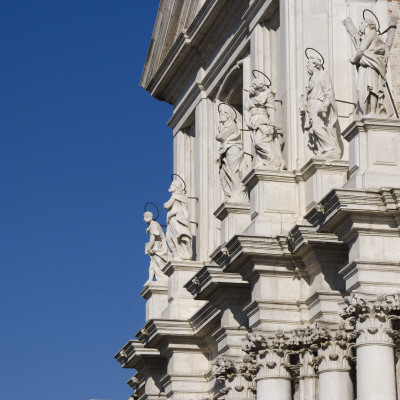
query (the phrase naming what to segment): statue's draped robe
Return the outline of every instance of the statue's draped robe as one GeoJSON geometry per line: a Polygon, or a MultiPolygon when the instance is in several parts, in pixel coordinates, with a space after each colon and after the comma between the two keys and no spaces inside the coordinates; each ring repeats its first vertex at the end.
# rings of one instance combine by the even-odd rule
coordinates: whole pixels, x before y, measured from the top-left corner
{"type": "Polygon", "coordinates": [[[370,114],[369,103],[369,95],[375,95],[378,99],[378,103],[376,113],[378,115],[385,115],[389,118],[393,113],[393,109],[387,91],[385,87],[387,70],[388,56],[385,44],[382,39],[374,29],[366,34],[360,44],[360,48],[363,53],[357,65],[358,69],[357,89],[359,101],[359,107],[362,115],[370,114]]]}
{"type": "Polygon", "coordinates": [[[253,131],[252,136],[253,141],[256,151],[257,162],[256,167],[271,169],[276,170],[281,170],[287,168],[283,158],[279,141],[275,131],[275,127],[270,118],[268,109],[275,113],[275,96],[269,91],[264,91],[255,96],[251,94],[249,98],[250,106],[250,124],[253,131]]]}
{"type": "Polygon", "coordinates": [[[192,236],[190,230],[190,221],[188,209],[188,199],[185,193],[173,192],[170,200],[165,205],[168,210],[167,215],[167,227],[166,238],[173,254],[175,260],[191,260],[192,256],[192,236]]]}
{"type": "Polygon", "coordinates": [[[227,138],[220,143],[219,152],[218,151],[219,157],[218,161],[220,178],[225,197],[232,202],[239,202],[247,200],[246,190],[241,180],[242,178],[244,166],[244,159],[243,144],[241,138],[241,134],[236,123],[232,120],[230,120],[221,127],[217,138],[227,138]]]}
{"type": "Polygon", "coordinates": [[[310,133],[309,148],[317,155],[323,155],[328,153],[330,157],[339,158],[341,152],[337,136],[336,125],[338,117],[337,106],[335,99],[333,87],[329,74],[324,69],[319,70],[315,70],[310,77],[307,88],[307,104],[308,122],[305,127],[310,133]],[[323,106],[327,107],[326,117],[320,111],[323,106]]]}
{"type": "Polygon", "coordinates": [[[162,228],[158,222],[153,219],[147,229],[147,233],[151,236],[154,236],[155,240],[154,244],[152,249],[148,249],[154,252],[154,254],[150,256],[151,260],[150,265],[150,269],[153,268],[156,276],[157,281],[163,274],[162,269],[168,261],[169,255],[164,233],[162,228]]]}

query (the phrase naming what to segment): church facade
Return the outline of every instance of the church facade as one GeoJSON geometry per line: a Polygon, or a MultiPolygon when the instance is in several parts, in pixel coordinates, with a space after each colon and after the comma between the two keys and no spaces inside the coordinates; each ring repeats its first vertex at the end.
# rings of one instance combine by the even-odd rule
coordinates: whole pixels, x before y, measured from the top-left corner
{"type": "Polygon", "coordinates": [[[167,227],[165,232],[149,211],[144,214],[148,232],[149,278],[141,294],[146,300],[146,323],[115,357],[122,367],[138,371],[127,383],[134,389],[131,399],[150,400],[340,400],[400,400],[400,117],[400,39],[396,15],[400,13],[400,1],[384,0],[161,0],[141,83],[152,96],[173,105],[173,114],[168,123],[174,138],[174,172],[167,202],[167,227]]]}

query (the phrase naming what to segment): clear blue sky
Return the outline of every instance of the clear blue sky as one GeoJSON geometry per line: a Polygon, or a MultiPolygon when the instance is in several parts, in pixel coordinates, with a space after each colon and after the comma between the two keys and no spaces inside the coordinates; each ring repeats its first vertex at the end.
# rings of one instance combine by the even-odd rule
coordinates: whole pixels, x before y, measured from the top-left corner
{"type": "Polygon", "coordinates": [[[112,357],[144,323],[144,301],[139,294],[148,274],[148,258],[144,254],[146,224],[142,218],[144,204],[149,200],[162,205],[169,197],[168,189],[172,170],[172,134],[165,124],[173,112],[170,106],[152,99],[139,85],[159,1],[117,0],[0,0],[0,7],[0,139],[0,400],[53,400],[126,399],[132,392],[125,382],[135,371],[122,369],[112,357]]]}

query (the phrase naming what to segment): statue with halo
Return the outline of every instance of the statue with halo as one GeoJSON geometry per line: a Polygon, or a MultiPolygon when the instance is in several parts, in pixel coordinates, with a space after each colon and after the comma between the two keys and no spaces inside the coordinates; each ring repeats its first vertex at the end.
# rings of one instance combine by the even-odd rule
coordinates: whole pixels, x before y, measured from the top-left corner
{"type": "Polygon", "coordinates": [[[144,220],[148,226],[146,230],[149,236],[149,242],[145,246],[145,254],[150,255],[149,277],[144,286],[151,284],[156,277],[156,281],[162,283],[166,281],[167,276],[161,271],[168,261],[169,257],[168,249],[163,230],[160,224],[156,221],[158,214],[155,220],[151,212],[147,211],[145,206],[144,220]]]}
{"type": "Polygon", "coordinates": [[[341,149],[339,143],[337,130],[338,112],[334,91],[330,76],[324,68],[324,60],[321,54],[312,48],[307,48],[305,53],[308,60],[307,65],[307,71],[309,78],[306,88],[306,95],[302,97],[300,108],[300,113],[303,118],[303,125],[309,136],[308,146],[314,154],[316,158],[329,159],[339,159],[341,155],[341,149]]]}
{"type": "Polygon", "coordinates": [[[286,169],[286,164],[283,158],[280,143],[278,138],[275,99],[275,92],[270,89],[271,82],[267,76],[259,71],[253,70],[253,79],[250,85],[245,101],[244,115],[246,123],[251,132],[253,144],[255,148],[256,158],[255,168],[270,170],[282,170],[286,169]],[[268,79],[269,83],[266,83],[262,80],[256,77],[255,72],[261,73],[268,79]]]}
{"type": "Polygon", "coordinates": [[[166,240],[172,252],[174,260],[192,260],[192,237],[190,229],[190,222],[188,206],[188,198],[186,194],[186,185],[182,178],[178,174],[174,174],[170,177],[173,179],[169,189],[172,197],[164,204],[164,208],[167,209],[167,223],[166,240]]]}
{"type": "Polygon", "coordinates": [[[218,157],[216,161],[218,165],[221,185],[224,193],[225,200],[234,203],[242,203],[248,201],[248,196],[246,188],[242,182],[244,171],[244,155],[242,137],[236,121],[237,117],[237,112],[233,107],[225,103],[221,103],[218,107],[219,117],[218,132],[215,139],[220,143],[218,151],[218,157]]]}
{"type": "Polygon", "coordinates": [[[379,21],[374,13],[366,8],[363,13],[363,19],[360,24],[358,32],[350,18],[346,18],[343,23],[357,52],[349,62],[357,66],[357,81],[358,107],[360,115],[377,118],[389,118],[393,115],[394,107],[389,88],[387,84],[387,69],[390,50],[394,40],[397,23],[397,16],[392,14],[390,18],[389,26],[384,32],[380,33],[380,26],[379,21]],[[387,36],[385,42],[382,37],[387,31],[387,36]]]}

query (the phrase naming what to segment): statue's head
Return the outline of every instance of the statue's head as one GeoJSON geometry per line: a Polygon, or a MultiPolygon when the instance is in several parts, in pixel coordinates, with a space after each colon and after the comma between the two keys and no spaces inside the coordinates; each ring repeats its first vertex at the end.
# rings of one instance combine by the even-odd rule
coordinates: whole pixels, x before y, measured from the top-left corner
{"type": "Polygon", "coordinates": [[[253,79],[251,83],[250,84],[249,90],[250,94],[255,95],[263,91],[267,91],[269,90],[268,86],[265,82],[260,79],[253,79]]]}
{"type": "Polygon", "coordinates": [[[147,211],[144,214],[144,221],[148,223],[150,223],[153,219],[153,214],[151,212],[147,211]]]}
{"type": "Polygon", "coordinates": [[[171,183],[170,187],[168,191],[172,193],[186,193],[183,181],[180,178],[176,177],[175,177],[171,183]]]}
{"type": "Polygon", "coordinates": [[[220,104],[219,109],[219,121],[221,122],[225,122],[230,120],[234,120],[233,121],[236,119],[236,115],[233,109],[229,106],[225,104],[220,104]]]}
{"type": "Polygon", "coordinates": [[[319,57],[317,55],[313,55],[308,58],[307,67],[307,72],[311,75],[316,70],[320,71],[323,67],[323,60],[319,57]]]}
{"type": "Polygon", "coordinates": [[[377,30],[376,22],[372,19],[371,18],[367,18],[362,20],[359,26],[359,32],[362,36],[363,35],[369,30],[377,30]]]}

